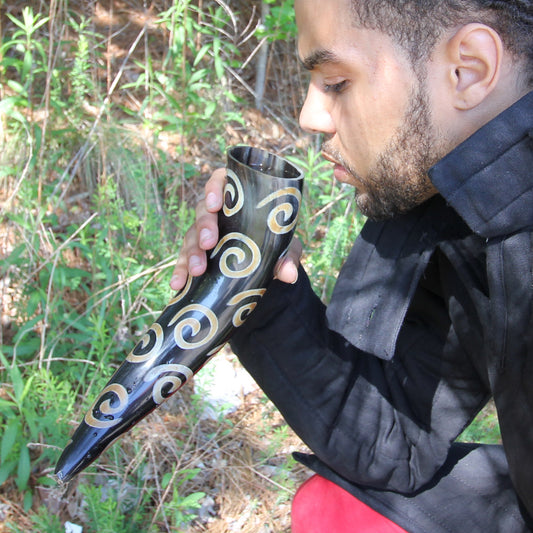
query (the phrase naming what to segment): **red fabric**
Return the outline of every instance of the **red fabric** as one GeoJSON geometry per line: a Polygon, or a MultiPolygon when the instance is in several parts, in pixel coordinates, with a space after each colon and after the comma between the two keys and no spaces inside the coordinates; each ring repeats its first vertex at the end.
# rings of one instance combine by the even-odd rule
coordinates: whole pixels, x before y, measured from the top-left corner
{"type": "Polygon", "coordinates": [[[292,503],[292,533],[406,533],[406,531],[372,509],[343,489],[332,482],[318,475],[314,475],[301,486],[297,492],[292,503]]]}

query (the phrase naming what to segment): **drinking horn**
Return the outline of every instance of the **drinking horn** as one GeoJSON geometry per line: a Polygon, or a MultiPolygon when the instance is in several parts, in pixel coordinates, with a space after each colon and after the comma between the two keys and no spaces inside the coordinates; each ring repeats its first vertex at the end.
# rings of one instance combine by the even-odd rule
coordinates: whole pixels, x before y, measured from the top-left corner
{"type": "Polygon", "coordinates": [[[60,456],[55,471],[56,479],[61,483],[67,482],[94,461],[112,443],[165,401],[190,379],[229,339],[233,331],[240,326],[254,309],[272,278],[276,262],[287,249],[293,234],[301,201],[303,178],[302,172],[286,160],[263,150],[246,146],[236,146],[227,151],[227,178],[224,193],[224,205],[219,215],[220,242],[208,253],[208,265],[205,274],[194,278],[189,276],[186,286],[173,298],[129,354],[89,409],[60,456]]]}

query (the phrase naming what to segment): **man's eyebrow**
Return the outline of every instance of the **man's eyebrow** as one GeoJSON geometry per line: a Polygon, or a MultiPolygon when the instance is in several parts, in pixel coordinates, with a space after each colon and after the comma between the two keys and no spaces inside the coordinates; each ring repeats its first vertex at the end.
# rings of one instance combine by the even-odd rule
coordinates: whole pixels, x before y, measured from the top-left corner
{"type": "Polygon", "coordinates": [[[329,50],[325,49],[320,49],[313,52],[301,60],[303,67],[307,70],[312,71],[318,66],[322,65],[326,63],[339,63],[340,61],[338,57],[334,53],[329,50]]]}

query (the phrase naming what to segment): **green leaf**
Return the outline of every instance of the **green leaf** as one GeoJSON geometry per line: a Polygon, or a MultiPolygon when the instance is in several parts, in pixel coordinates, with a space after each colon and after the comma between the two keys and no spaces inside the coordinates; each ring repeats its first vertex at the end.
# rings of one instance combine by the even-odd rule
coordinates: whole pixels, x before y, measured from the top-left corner
{"type": "Polygon", "coordinates": [[[18,418],[12,418],[9,422],[5,428],[0,449],[0,462],[3,464],[9,455],[16,441],[20,428],[20,423],[18,418]]]}
{"type": "Polygon", "coordinates": [[[16,365],[9,367],[9,372],[11,381],[13,386],[14,394],[14,398],[18,405],[20,404],[20,400],[22,396],[24,388],[24,382],[20,371],[18,367],[16,365]]]}
{"type": "Polygon", "coordinates": [[[189,495],[182,499],[180,503],[180,507],[185,508],[197,508],[201,507],[200,500],[205,497],[206,494],[203,492],[197,492],[189,495]]]}
{"type": "Polygon", "coordinates": [[[30,456],[29,451],[26,445],[22,446],[20,454],[18,463],[16,484],[19,490],[24,490],[27,486],[31,471],[30,456]]]}
{"type": "MultiPolygon", "coordinates": [[[[45,24],[49,21],[49,17],[43,17],[37,22],[35,24],[34,22],[32,34],[34,32],[40,27],[45,24]]],[[[38,17],[38,14],[35,18],[36,21],[38,17]]]]}
{"type": "Polygon", "coordinates": [[[42,424],[46,425],[46,415],[44,418],[40,418],[37,414],[34,409],[29,409],[23,408],[21,411],[21,417],[25,422],[29,430],[31,440],[38,440],[39,430],[36,422],[39,420],[42,424]]]}
{"type": "Polygon", "coordinates": [[[13,416],[13,414],[16,408],[16,404],[13,402],[4,399],[0,399],[0,413],[4,414],[4,415],[9,417],[13,416]]]}
{"type": "Polygon", "coordinates": [[[25,492],[23,502],[23,506],[25,511],[27,512],[31,509],[33,501],[33,493],[29,490],[25,492]]]}
{"type": "Polygon", "coordinates": [[[22,404],[29,391],[32,384],[33,380],[35,376],[33,375],[31,375],[28,380],[27,380],[23,390],[19,401],[22,404]]]}
{"type": "Polygon", "coordinates": [[[33,58],[31,50],[26,50],[24,54],[23,66],[22,73],[22,79],[26,80],[32,69],[33,62],[33,58]]]}
{"type": "Polygon", "coordinates": [[[161,484],[162,488],[165,490],[172,478],[172,473],[170,472],[168,472],[163,475],[163,476],[161,484]]]}
{"type": "MultiPolygon", "coordinates": [[[[41,342],[38,337],[31,337],[17,345],[16,348],[13,346],[3,346],[3,349],[6,354],[12,357],[16,351],[16,358],[24,358],[28,356],[35,355],[38,351],[40,347],[41,342]]],[[[0,402],[0,409],[1,407],[1,400],[0,402]]]]}
{"type": "Polygon", "coordinates": [[[17,26],[21,29],[25,31],[25,27],[24,24],[15,17],[9,13],[6,13],[7,17],[17,26]]]}
{"type": "Polygon", "coordinates": [[[217,103],[214,101],[210,101],[212,102],[208,102],[205,108],[205,111],[204,116],[206,119],[212,116],[214,113],[217,107],[217,103]]]}
{"type": "Polygon", "coordinates": [[[7,80],[7,83],[8,87],[18,94],[23,95],[21,96],[28,97],[27,92],[25,88],[18,82],[14,80],[7,80]]]}
{"type": "Polygon", "coordinates": [[[191,74],[190,78],[188,80],[188,85],[192,85],[196,82],[206,78],[207,74],[207,69],[199,69],[191,74]]]}
{"type": "Polygon", "coordinates": [[[192,66],[196,67],[209,50],[210,49],[210,45],[209,44],[205,44],[200,50],[196,56],[194,61],[192,66]]]}
{"type": "Polygon", "coordinates": [[[14,469],[17,464],[17,460],[13,460],[8,462],[3,462],[0,466],[0,485],[2,485],[7,479],[14,469]]]}
{"type": "Polygon", "coordinates": [[[24,387],[22,376],[19,369],[16,365],[11,366],[1,351],[0,353],[0,360],[3,365],[6,369],[9,375],[10,380],[13,386],[14,392],[14,399],[18,406],[19,403],[19,399],[22,395],[24,387]]]}
{"type": "Polygon", "coordinates": [[[42,476],[37,479],[37,483],[40,485],[50,487],[57,487],[57,482],[53,479],[47,476],[42,476]]]}
{"type": "Polygon", "coordinates": [[[218,79],[222,80],[224,77],[224,65],[222,60],[218,55],[215,59],[214,63],[215,67],[215,71],[218,79]]]}

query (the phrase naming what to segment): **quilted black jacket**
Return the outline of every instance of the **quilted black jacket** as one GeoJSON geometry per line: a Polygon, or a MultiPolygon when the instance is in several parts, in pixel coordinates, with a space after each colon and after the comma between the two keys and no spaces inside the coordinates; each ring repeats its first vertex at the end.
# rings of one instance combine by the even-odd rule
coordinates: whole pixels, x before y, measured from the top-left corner
{"type": "Polygon", "coordinates": [[[232,346],[242,362],[315,456],[300,457],[307,465],[340,484],[412,532],[429,533],[458,531],[506,533],[529,531],[533,509],[533,93],[529,94],[473,135],[431,169],[430,177],[440,193],[409,213],[385,222],[367,222],[340,274],[328,309],[315,297],[303,269],[293,287],[274,281],[257,308],[232,339],[232,346]],[[463,446],[454,441],[492,396],[497,407],[504,446],[463,446]]]}

